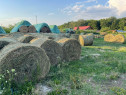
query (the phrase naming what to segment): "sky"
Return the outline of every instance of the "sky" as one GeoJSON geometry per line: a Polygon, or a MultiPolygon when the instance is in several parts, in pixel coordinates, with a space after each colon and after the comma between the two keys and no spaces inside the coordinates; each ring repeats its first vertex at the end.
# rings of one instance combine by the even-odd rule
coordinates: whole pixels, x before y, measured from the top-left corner
{"type": "Polygon", "coordinates": [[[96,20],[109,17],[114,16],[118,18],[125,17],[126,15],[126,0],[0,0],[0,25],[3,26],[7,26],[11,24],[13,25],[22,20],[27,20],[32,23],[30,24],[42,23],[44,22],[50,25],[60,25],[68,22],[69,21],[76,21],[80,19],[88,20],[90,19],[94,19],[96,20]],[[36,20],[36,16],[37,18],[37,23],[36,20]]]}

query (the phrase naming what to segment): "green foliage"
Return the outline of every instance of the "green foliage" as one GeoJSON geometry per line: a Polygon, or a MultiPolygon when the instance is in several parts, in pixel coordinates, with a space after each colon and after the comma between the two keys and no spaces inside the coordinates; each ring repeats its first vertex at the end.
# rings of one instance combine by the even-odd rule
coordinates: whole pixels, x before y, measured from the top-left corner
{"type": "Polygon", "coordinates": [[[68,90],[64,89],[57,89],[53,91],[48,93],[47,95],[67,95],[68,94],[68,90]]]}
{"type": "Polygon", "coordinates": [[[18,75],[17,74],[15,70],[15,69],[10,70],[12,71],[8,71],[7,69],[6,73],[8,74],[8,78],[7,79],[4,75],[0,75],[0,87],[2,91],[2,95],[23,95],[23,94],[27,95],[31,95],[33,87],[33,84],[35,83],[30,82],[26,82],[23,84],[15,84],[14,77],[18,75]]]}
{"type": "Polygon", "coordinates": [[[110,27],[105,27],[100,30],[102,32],[106,32],[110,30],[110,27]]]}
{"type": "Polygon", "coordinates": [[[126,31],[126,26],[124,26],[124,31],[126,31]]]}
{"type": "Polygon", "coordinates": [[[7,27],[3,27],[3,29],[7,32],[5,33],[10,33],[10,32],[14,27],[16,25],[10,25],[7,27]]]}
{"type": "Polygon", "coordinates": [[[114,94],[119,95],[126,95],[126,89],[125,89],[118,87],[112,87],[110,90],[114,92],[114,94]]]}
{"type": "Polygon", "coordinates": [[[63,23],[65,24],[59,26],[59,29],[70,28],[72,28],[80,26],[88,26],[88,25],[92,27],[94,29],[99,30],[103,28],[108,27],[111,29],[109,30],[124,30],[122,29],[126,30],[124,28],[126,25],[126,17],[117,19],[116,17],[112,17],[108,18],[99,20],[85,20],[81,19],[77,21],[72,21],[67,23],[63,23]]]}

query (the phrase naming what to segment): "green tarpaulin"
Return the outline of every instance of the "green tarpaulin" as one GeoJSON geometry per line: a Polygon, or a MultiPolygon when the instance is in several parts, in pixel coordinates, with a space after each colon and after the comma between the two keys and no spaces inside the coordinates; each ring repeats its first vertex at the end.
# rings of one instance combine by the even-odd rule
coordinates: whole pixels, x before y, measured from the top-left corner
{"type": "Polygon", "coordinates": [[[52,25],[48,26],[50,27],[52,33],[56,33],[59,34],[60,32],[60,31],[56,25],[52,25]]]}
{"type": "Polygon", "coordinates": [[[0,25],[0,34],[6,34],[6,33],[2,27],[0,25]]]}
{"type": "Polygon", "coordinates": [[[19,28],[24,25],[26,26],[30,26],[31,24],[31,23],[25,20],[22,21],[17,23],[13,29],[12,29],[10,33],[17,32],[19,32],[19,28]]]}
{"type": "Polygon", "coordinates": [[[48,27],[49,28],[48,24],[44,23],[42,23],[34,25],[37,31],[37,33],[40,33],[42,28],[44,27],[48,27]]]}

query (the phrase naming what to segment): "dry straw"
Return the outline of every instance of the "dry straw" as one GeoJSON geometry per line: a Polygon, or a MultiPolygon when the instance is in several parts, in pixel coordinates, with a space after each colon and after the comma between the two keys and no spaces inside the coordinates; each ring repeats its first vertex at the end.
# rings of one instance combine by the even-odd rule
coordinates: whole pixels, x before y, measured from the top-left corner
{"type": "Polygon", "coordinates": [[[15,44],[9,45],[5,47],[4,48],[1,52],[0,55],[1,56],[0,59],[0,74],[5,75],[5,76],[8,80],[9,76],[9,73],[8,75],[7,70],[10,71],[13,69],[15,70],[14,75],[16,72],[16,76],[14,76],[14,81],[17,83],[24,83],[26,81],[31,81],[36,79],[39,80],[42,78],[44,78],[46,76],[50,69],[50,63],[49,59],[46,54],[44,50],[38,47],[27,44],[23,44],[19,43],[21,44],[15,44]]]}
{"type": "Polygon", "coordinates": [[[115,36],[112,34],[108,34],[104,36],[104,41],[109,42],[115,42],[116,40],[115,36]]]}
{"type": "Polygon", "coordinates": [[[63,60],[67,62],[68,61],[78,60],[80,57],[81,51],[81,47],[78,41],[74,39],[65,38],[63,39],[58,40],[60,41],[56,41],[61,45],[63,52],[63,60]]]}
{"type": "Polygon", "coordinates": [[[120,34],[119,34],[115,36],[116,41],[114,42],[121,43],[122,43],[122,44],[126,42],[126,39],[124,35],[120,34]]]}
{"type": "Polygon", "coordinates": [[[50,60],[50,63],[53,65],[55,65],[61,62],[63,57],[63,53],[62,48],[58,43],[52,40],[48,39],[48,37],[44,37],[44,36],[41,38],[37,38],[30,41],[30,43],[34,44],[36,46],[43,48],[45,51],[50,60]]]}

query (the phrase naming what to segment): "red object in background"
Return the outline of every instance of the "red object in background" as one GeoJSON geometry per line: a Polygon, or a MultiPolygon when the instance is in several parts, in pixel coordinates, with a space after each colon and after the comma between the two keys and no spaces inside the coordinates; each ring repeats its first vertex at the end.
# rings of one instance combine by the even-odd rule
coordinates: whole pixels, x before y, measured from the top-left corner
{"type": "MultiPolygon", "coordinates": [[[[83,30],[92,29],[91,26],[81,26],[80,25],[79,30],[83,30]]],[[[77,30],[78,28],[79,27],[74,27],[74,30],[77,30]]]]}

